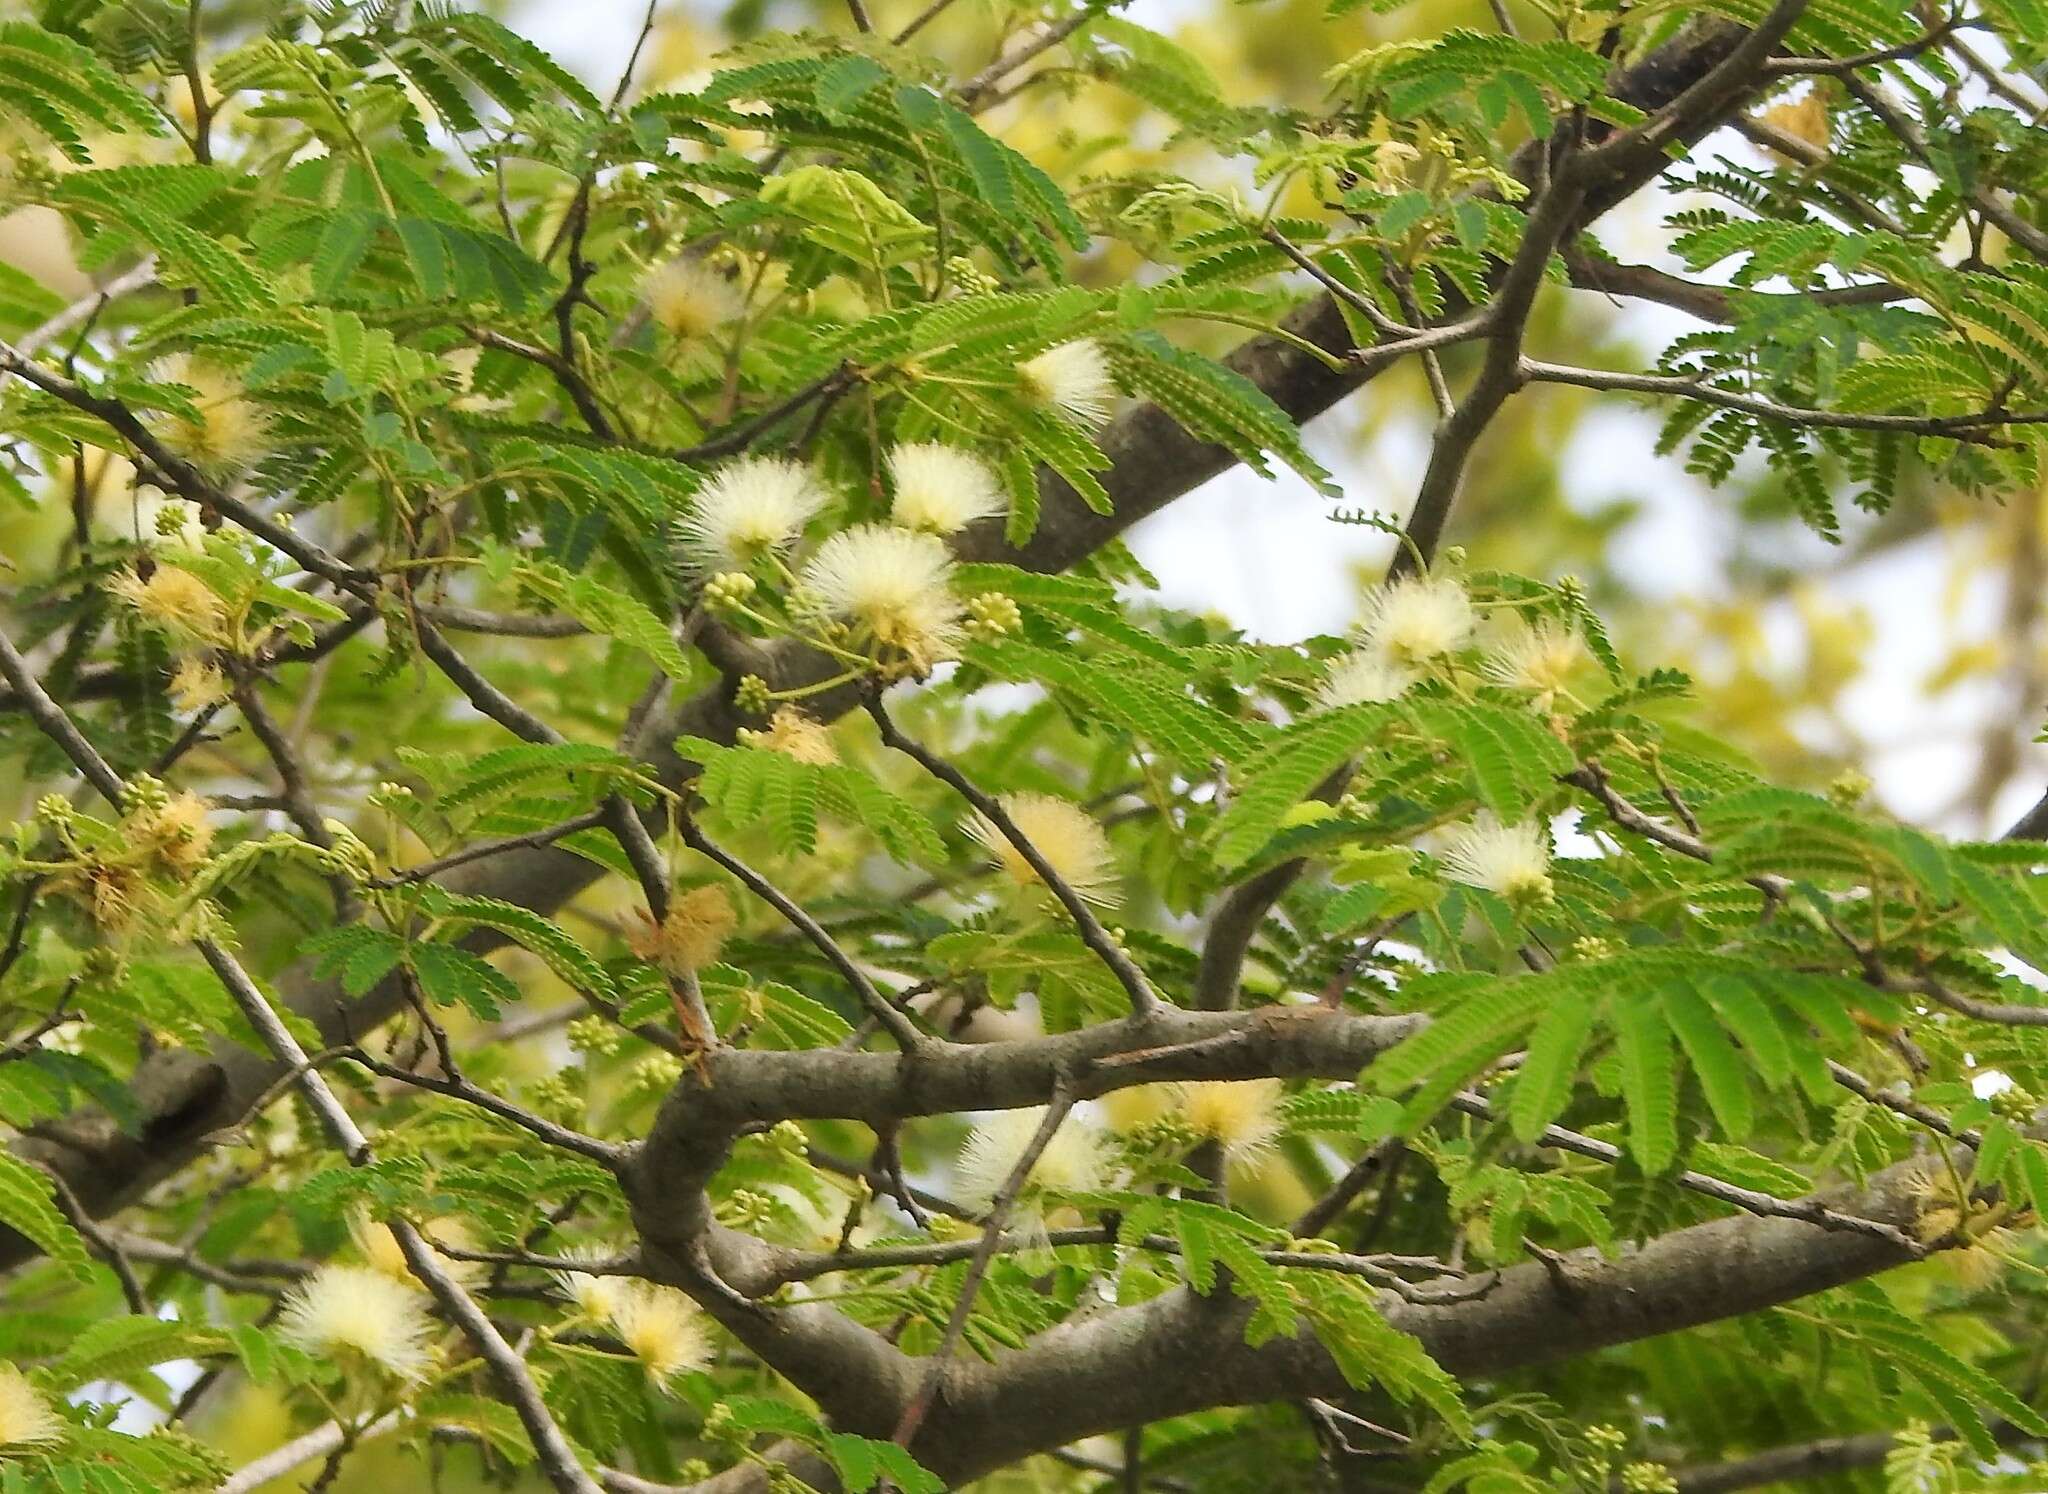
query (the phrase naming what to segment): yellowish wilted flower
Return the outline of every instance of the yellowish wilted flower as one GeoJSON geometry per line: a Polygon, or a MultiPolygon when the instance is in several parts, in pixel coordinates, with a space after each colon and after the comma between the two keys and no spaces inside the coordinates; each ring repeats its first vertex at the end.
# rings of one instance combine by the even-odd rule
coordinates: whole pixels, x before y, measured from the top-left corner
{"type": "Polygon", "coordinates": [[[1405,577],[1380,588],[1370,602],[1364,630],[1368,647],[1380,651],[1396,665],[1419,669],[1464,646],[1473,632],[1475,617],[1468,594],[1459,582],[1445,577],[1405,577]]]}
{"type": "Polygon", "coordinates": [[[1142,1084],[1115,1090],[1101,1096],[1095,1101],[1110,1129],[1122,1135],[1137,1131],[1177,1113],[1179,1102],[1178,1087],[1172,1084],[1142,1084]]]}
{"type": "Polygon", "coordinates": [[[1960,1285],[1969,1290],[1985,1290],[1995,1285],[2004,1275],[2011,1263],[2011,1258],[2018,1243],[2018,1236],[2008,1228],[2000,1226],[1984,1231],[1965,1247],[1942,1256],[1960,1285]]]}
{"type": "Polygon", "coordinates": [[[757,560],[792,543],[829,499],[808,467],[783,457],[746,457],[724,466],[695,494],[693,512],[681,522],[682,545],[687,555],[704,572],[743,571],[757,560]]]}
{"type": "Polygon", "coordinates": [[[627,1282],[610,1314],[611,1327],[655,1382],[707,1366],[711,1359],[711,1343],[698,1308],[678,1290],[642,1281],[627,1282]]]}
{"type": "Polygon", "coordinates": [[[148,847],[171,873],[184,876],[196,871],[206,860],[214,834],[206,801],[188,789],[132,819],[128,827],[139,843],[148,847]]]}
{"type": "Polygon", "coordinates": [[[12,1364],[0,1363],[0,1448],[36,1446],[56,1441],[63,1435],[65,1425],[21,1371],[12,1364]]]}
{"type": "MultiPolygon", "coordinates": [[[[360,1212],[350,1216],[349,1234],[367,1266],[410,1289],[424,1291],[390,1227],[360,1212]]],[[[419,1228],[430,1246],[443,1245],[462,1250],[475,1250],[478,1243],[472,1231],[459,1219],[441,1217],[419,1228]]],[[[489,1269],[480,1263],[453,1259],[436,1248],[434,1255],[443,1271],[465,1288],[481,1284],[489,1269]]]]}
{"type": "Polygon", "coordinates": [[[173,564],[157,564],[146,581],[135,571],[125,570],[112,577],[108,584],[114,595],[133,608],[144,621],[183,642],[216,645],[227,642],[227,611],[225,603],[205,582],[191,572],[173,564]]]}
{"type": "Polygon", "coordinates": [[[1107,357],[1098,341],[1084,338],[1056,345],[1027,360],[1017,369],[1026,394],[1036,403],[1078,425],[1093,429],[1106,423],[1114,409],[1118,394],[1107,357]]]}
{"type": "Polygon", "coordinates": [[[229,688],[223,672],[210,662],[201,658],[187,657],[179,662],[169,684],[169,693],[174,706],[182,714],[195,714],[229,698],[229,688]]]}
{"type": "MultiPolygon", "coordinates": [[[[556,1285],[581,1316],[595,1322],[610,1322],[624,1302],[632,1283],[630,1278],[611,1275],[601,1275],[579,1270],[560,1270],[552,1273],[556,1285]]],[[[596,1263],[610,1258],[611,1253],[594,1248],[583,1248],[569,1253],[570,1259],[596,1263]]]]}
{"type": "Polygon", "coordinates": [[[1419,672],[1381,648],[1368,647],[1351,650],[1334,661],[1317,696],[1317,702],[1323,709],[1334,709],[1355,704],[1387,702],[1397,698],[1418,680],[1419,672]]]}
{"type": "Polygon", "coordinates": [[[839,758],[828,729],[821,723],[792,706],[784,705],[776,709],[766,730],[741,729],[736,736],[743,746],[778,752],[799,762],[826,767],[838,762],[839,758]]]}
{"type": "Polygon", "coordinates": [[[672,898],[668,915],[658,926],[644,912],[628,932],[628,942],[634,953],[671,975],[688,976],[717,961],[725,943],[737,927],[737,915],[723,888],[711,882],[685,890],[672,898]]]}
{"type": "Polygon", "coordinates": [[[87,904],[93,922],[105,933],[120,933],[134,921],[149,893],[141,875],[135,868],[119,862],[100,862],[96,860],[66,880],[87,904]]]}
{"type": "Polygon", "coordinates": [[[684,339],[704,338],[740,317],[745,307],[744,295],[732,280],[702,259],[677,258],[653,271],[644,281],[641,293],[653,321],[673,336],[684,339]]]}
{"type": "Polygon", "coordinates": [[[827,614],[856,630],[879,649],[903,659],[920,674],[956,652],[962,635],[963,606],[951,589],[952,559],[943,542],[933,534],[887,525],[862,525],[831,535],[804,567],[799,581],[827,614]]]}
{"type": "Polygon", "coordinates": [[[1825,152],[1830,143],[1830,117],[1827,103],[1817,89],[1811,88],[1797,100],[1778,103],[1764,110],[1760,117],[1763,123],[1772,126],[1815,150],[1825,152]]]}
{"type": "Polygon", "coordinates": [[[1488,677],[1508,687],[1531,692],[1540,708],[1546,709],[1567,686],[1570,679],[1591,657],[1585,643],[1576,627],[1545,617],[1533,625],[1519,625],[1488,655],[1483,668],[1488,677]]]}
{"type": "Polygon", "coordinates": [[[272,423],[261,406],[249,398],[241,382],[228,371],[181,353],[162,360],[151,372],[156,382],[180,385],[193,393],[191,413],[169,410],[155,412],[148,421],[153,432],[167,447],[202,469],[217,474],[236,471],[260,459],[269,449],[272,423]]]}
{"type": "Polygon", "coordinates": [[[1273,1144],[1282,1128],[1279,1110],[1283,1085],[1277,1077],[1250,1080],[1194,1082],[1181,1086],[1181,1115],[1191,1129],[1205,1140],[1217,1143],[1229,1161],[1240,1163],[1253,1159],[1273,1144]]]}
{"type": "MultiPolygon", "coordinates": [[[[987,1209],[1022,1157],[1046,1117],[1045,1106],[998,1112],[977,1124],[970,1133],[957,1162],[963,1201],[987,1209]]],[[[1069,1112],[1034,1163],[1026,1180],[1026,1190],[1086,1191],[1100,1187],[1107,1177],[1108,1161],[1100,1133],[1069,1112]]]]}
{"type": "MultiPolygon", "coordinates": [[[[1016,827],[1060,880],[1080,897],[1098,904],[1111,903],[1116,875],[1112,851],[1107,836],[1095,819],[1077,805],[1049,794],[1025,791],[998,796],[998,802],[1016,827]]],[[[1020,889],[1037,889],[1043,886],[1037,872],[995,824],[978,813],[963,823],[964,830],[987,850],[999,874],[1020,889]]]]}
{"type": "Polygon", "coordinates": [[[897,444],[889,453],[888,464],[894,489],[891,514],[896,525],[941,535],[951,535],[982,519],[1002,513],[1008,505],[1004,489],[990,466],[968,450],[938,442],[897,444]]]}
{"type": "Polygon", "coordinates": [[[316,1356],[350,1352],[399,1379],[422,1379],[433,1362],[428,1340],[431,1330],[424,1295],[372,1266],[333,1264],[324,1266],[287,1294],[278,1330],[286,1340],[316,1356]]]}
{"type": "Polygon", "coordinates": [[[1482,811],[1468,824],[1455,829],[1445,840],[1441,858],[1456,880],[1493,892],[1511,902],[1542,902],[1552,895],[1552,883],[1548,871],[1550,856],[1547,830],[1531,820],[1505,825],[1489,811],[1482,811]]]}

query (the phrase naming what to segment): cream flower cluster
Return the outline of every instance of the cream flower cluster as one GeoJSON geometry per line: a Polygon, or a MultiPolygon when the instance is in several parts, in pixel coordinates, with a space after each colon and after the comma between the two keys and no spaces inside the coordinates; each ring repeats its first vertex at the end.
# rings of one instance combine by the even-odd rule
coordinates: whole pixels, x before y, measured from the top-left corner
{"type": "Polygon", "coordinates": [[[1410,576],[1383,585],[1368,600],[1360,645],[1333,663],[1317,699],[1324,709],[1395,700],[1445,659],[1468,645],[1476,625],[1476,614],[1464,586],[1455,579],[1438,576],[1410,576]]]}
{"type": "Polygon", "coordinates": [[[428,1299],[421,1291],[370,1265],[331,1264],[323,1266],[287,1294],[279,1320],[279,1333],[287,1341],[315,1356],[352,1359],[399,1380],[424,1380],[433,1362],[428,1299]]]}
{"type": "MultiPolygon", "coordinates": [[[[728,463],[706,480],[676,530],[682,562],[704,579],[704,601],[714,609],[748,614],[772,628],[786,625],[754,609],[764,588],[779,598],[789,626],[845,657],[856,650],[889,676],[922,675],[956,655],[969,631],[1006,631],[983,596],[971,608],[954,590],[955,563],[945,538],[1003,511],[1007,499],[995,471],[970,451],[936,442],[911,442],[896,445],[886,457],[893,493],[889,521],[853,525],[826,536],[804,559],[792,556],[814,520],[830,506],[833,497],[808,466],[786,457],[750,456],[728,463]]],[[[786,730],[758,734],[752,742],[808,760],[824,760],[830,746],[791,715],[786,730]]],[[[760,689],[747,709],[766,709],[770,692],[760,689]]]]}
{"type": "MultiPolygon", "coordinates": [[[[1027,791],[1002,795],[996,800],[1014,826],[1061,882],[1083,899],[1101,906],[1114,901],[1116,871],[1112,847],[1100,824],[1081,807],[1050,794],[1027,791]]],[[[962,825],[967,834],[985,849],[997,874],[1015,891],[1039,893],[1047,890],[1036,868],[992,820],[977,812],[962,825]]]]}
{"type": "Polygon", "coordinates": [[[224,476],[238,472],[256,462],[271,448],[271,421],[261,406],[249,398],[241,382],[231,372],[188,354],[178,353],[161,360],[151,371],[155,382],[178,385],[191,392],[190,410],[165,410],[149,417],[151,432],[170,450],[212,476],[224,476]]]}
{"type": "Polygon", "coordinates": [[[944,542],[933,533],[871,523],[840,531],[828,537],[802,569],[797,584],[828,616],[878,652],[905,661],[919,675],[958,653],[965,608],[951,588],[952,558],[944,542]]]}
{"type": "Polygon", "coordinates": [[[1550,847],[1548,832],[1542,824],[1528,820],[1506,825],[1489,811],[1483,811],[1470,822],[1452,831],[1442,843],[1441,858],[1455,880],[1492,892],[1516,905],[1549,901],[1554,889],[1549,873],[1550,847]]]}
{"type": "Polygon", "coordinates": [[[1114,409],[1118,393],[1107,355],[1098,341],[1084,338],[1056,345],[1036,355],[1019,366],[1018,375],[1025,394],[1034,403],[1079,427],[1094,429],[1106,424],[1114,409]]]}
{"type": "Polygon", "coordinates": [[[59,1440],[64,1434],[64,1423],[23,1373],[11,1364],[0,1362],[0,1454],[7,1449],[39,1446],[59,1440]]]}
{"type": "MultiPolygon", "coordinates": [[[[1015,1170],[1046,1118],[1045,1106],[998,1111],[973,1127],[956,1162],[961,1199],[978,1208],[987,1210],[1015,1170]]],[[[1110,1155],[1103,1132],[1070,1111],[1033,1163],[1019,1196],[1048,1192],[1085,1192],[1103,1186],[1110,1177],[1110,1155]]],[[[1033,1211],[1027,1207],[1020,1211],[1028,1217],[1033,1211]]]]}
{"type": "Polygon", "coordinates": [[[745,297],[732,279],[701,259],[679,258],[662,265],[647,276],[641,286],[641,296],[651,320],[671,336],[685,341],[706,338],[740,317],[745,309],[745,297]]]}
{"type": "MultiPolygon", "coordinates": [[[[1330,663],[1316,702],[1323,709],[1391,701],[1473,644],[1479,631],[1477,611],[1464,585],[1452,576],[1406,576],[1378,588],[1368,599],[1359,644],[1330,663]]],[[[1490,682],[1531,695],[1538,709],[1548,710],[1591,656],[1579,631],[1569,623],[1546,617],[1532,623],[1516,620],[1493,639],[1479,668],[1490,682]]]]}
{"type": "Polygon", "coordinates": [[[1236,1081],[1208,1081],[1141,1085],[1111,1092],[1098,1102],[1112,1130],[1125,1136],[1167,1123],[1195,1142],[1216,1144],[1230,1164],[1242,1166],[1256,1160],[1276,1142],[1283,1128],[1280,1109],[1284,1085],[1276,1078],[1236,1081]]]}
{"type": "MultiPolygon", "coordinates": [[[[636,1279],[571,1269],[555,1273],[556,1286],[581,1318],[612,1331],[657,1385],[711,1364],[712,1342],[702,1315],[688,1297],[675,1289],[636,1279]]],[[[572,1257],[594,1264],[606,1257],[604,1251],[589,1250],[572,1257]]]]}

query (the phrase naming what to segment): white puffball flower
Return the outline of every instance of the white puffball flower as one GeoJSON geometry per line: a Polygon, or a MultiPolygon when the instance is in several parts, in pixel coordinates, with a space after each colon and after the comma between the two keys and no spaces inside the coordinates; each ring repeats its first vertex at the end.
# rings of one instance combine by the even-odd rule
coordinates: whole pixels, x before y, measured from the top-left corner
{"type": "Polygon", "coordinates": [[[970,451],[938,441],[896,444],[887,457],[894,493],[890,515],[897,525],[940,535],[953,535],[976,521],[1003,513],[1008,505],[1005,493],[992,467],[970,451]]]}
{"type": "Polygon", "coordinates": [[[1419,672],[1380,647],[1364,647],[1351,650],[1334,661],[1315,699],[1323,710],[1365,703],[1385,703],[1397,698],[1420,679],[1419,672]]]}
{"type": "Polygon", "coordinates": [[[920,672],[958,652],[964,608],[951,589],[952,558],[943,541],[933,534],[871,523],[830,535],[803,568],[799,583],[826,614],[846,624],[877,646],[905,658],[920,672]]]}
{"type": "Polygon", "coordinates": [[[47,1402],[19,1369],[11,1364],[0,1363],[0,1448],[26,1447],[54,1442],[64,1434],[65,1424],[52,1410],[47,1402]]]}
{"type": "Polygon", "coordinates": [[[757,456],[733,461],[722,468],[695,494],[693,510],[680,524],[683,549],[703,572],[745,571],[754,561],[793,542],[812,518],[827,504],[828,495],[807,466],[789,459],[757,456]]]}
{"type": "Polygon", "coordinates": [[[1519,625],[1489,653],[1483,667],[1487,676],[1498,683],[1532,694],[1540,707],[1546,707],[1565,689],[1572,675],[1588,661],[1591,655],[1577,627],[1545,617],[1533,625],[1519,625]]]}
{"type": "Polygon", "coordinates": [[[1118,394],[1107,357],[1099,342],[1086,338],[1055,345],[1019,365],[1018,373],[1026,392],[1033,401],[1077,425],[1091,429],[1105,425],[1114,409],[1118,394]]]}
{"type": "MultiPolygon", "coordinates": [[[[1113,852],[1106,834],[1094,818],[1079,806],[1055,796],[1032,790],[999,795],[997,802],[1020,833],[1064,884],[1082,899],[1101,905],[1113,901],[1116,873],[1113,852]]],[[[1036,869],[992,821],[978,812],[963,823],[963,830],[987,851],[998,873],[1019,890],[1040,890],[1043,884],[1036,869]]]]}
{"type": "Polygon", "coordinates": [[[702,338],[737,319],[745,309],[744,295],[732,280],[701,259],[677,258],[650,273],[640,289],[651,319],[674,337],[686,339],[702,338]]]}
{"type": "Polygon", "coordinates": [[[1180,1100],[1180,1086],[1170,1083],[1151,1083],[1130,1086],[1105,1093],[1097,1098],[1096,1104],[1111,1130],[1120,1134],[1136,1132],[1175,1114],[1180,1100]]]}
{"type": "MultiPolygon", "coordinates": [[[[557,1288],[583,1318],[602,1323],[611,1320],[624,1300],[631,1285],[631,1278],[613,1275],[602,1275],[572,1268],[554,1271],[551,1276],[557,1288]]],[[[614,1259],[616,1254],[596,1247],[582,1247],[569,1252],[565,1258],[571,1261],[594,1264],[614,1259]]]]}
{"type": "MultiPolygon", "coordinates": [[[[989,1207],[1036,1135],[1046,1116],[1045,1106],[1001,1111],[977,1123],[965,1142],[957,1162],[963,1201],[983,1209],[989,1207]]],[[[1069,1113],[1036,1160],[1026,1180],[1026,1190],[1086,1191],[1100,1187],[1107,1178],[1109,1165],[1101,1132],[1069,1113]]]]}
{"type": "Polygon", "coordinates": [[[181,386],[191,392],[191,413],[168,409],[151,413],[146,423],[167,448],[214,476],[234,472],[257,461],[270,450],[271,418],[262,406],[248,397],[243,383],[231,372],[182,352],[163,358],[151,371],[153,381],[181,386]]]}
{"type": "Polygon", "coordinates": [[[1469,596],[1460,582],[1445,577],[1405,577],[1380,588],[1371,601],[1364,629],[1367,645],[1383,653],[1395,664],[1420,669],[1466,645],[1474,631],[1475,617],[1469,596]]]}
{"type": "Polygon", "coordinates": [[[278,1330],[287,1341],[317,1356],[350,1351],[399,1379],[423,1379],[433,1361],[428,1341],[431,1329],[424,1296],[371,1266],[329,1264],[322,1267],[287,1295],[278,1330]]]}
{"type": "Polygon", "coordinates": [[[1189,1082],[1181,1087],[1181,1115],[1193,1131],[1207,1141],[1215,1142],[1229,1161],[1240,1164],[1256,1158],[1274,1143],[1282,1129],[1279,1107],[1282,1097],[1283,1083],[1275,1077],[1249,1080],[1189,1082]]]}
{"type": "Polygon", "coordinates": [[[1492,812],[1482,811],[1468,824],[1453,830],[1443,843],[1442,859],[1457,881],[1493,892],[1511,902],[1547,902],[1553,891],[1549,874],[1550,850],[1546,828],[1533,820],[1504,825],[1492,812]]]}
{"type": "Polygon", "coordinates": [[[614,1331],[655,1382],[663,1382],[679,1374],[707,1367],[711,1360],[711,1343],[699,1309],[683,1294],[675,1289],[641,1281],[630,1282],[612,1309],[609,1320],[614,1331]]]}

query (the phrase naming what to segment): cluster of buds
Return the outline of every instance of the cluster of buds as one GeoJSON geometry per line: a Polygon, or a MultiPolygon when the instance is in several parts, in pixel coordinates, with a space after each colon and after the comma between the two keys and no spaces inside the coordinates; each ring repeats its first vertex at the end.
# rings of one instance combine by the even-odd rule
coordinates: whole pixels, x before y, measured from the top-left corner
{"type": "Polygon", "coordinates": [[[705,606],[714,611],[728,611],[743,606],[756,592],[757,584],[752,576],[743,571],[725,571],[712,576],[705,584],[702,595],[705,606]]]}
{"type": "Polygon", "coordinates": [[[1989,1097],[1989,1105],[1999,1117],[2021,1126],[2031,1121],[2041,1102],[2029,1089],[2015,1083],[2007,1086],[1989,1097]]]}
{"type": "Polygon", "coordinates": [[[1606,1424],[1597,1424],[1586,1428],[1585,1439],[1596,1453],[1609,1461],[1627,1446],[1628,1436],[1622,1429],[1606,1424]]]}
{"type": "Polygon", "coordinates": [[[681,1060],[667,1053],[657,1053],[644,1058],[634,1065],[629,1077],[631,1088],[644,1093],[662,1094],[672,1090],[682,1077],[683,1067],[681,1060]]]}
{"type": "Polygon", "coordinates": [[[1827,788],[1827,798],[1836,806],[1843,809],[1853,809],[1868,796],[1874,785],[1869,775],[1853,768],[1844,771],[1831,780],[1827,788]]]}
{"type": "Polygon", "coordinates": [[[623,1045],[623,1034],[607,1020],[599,1016],[592,1015],[575,1019],[568,1024],[566,1030],[567,1041],[572,1049],[587,1056],[613,1057],[623,1045]]]}
{"type": "Polygon", "coordinates": [[[1008,595],[997,592],[983,592],[970,599],[967,605],[968,616],[965,627],[970,635],[984,640],[1009,635],[1022,629],[1022,613],[1016,601],[1008,595]]]}
{"type": "Polygon", "coordinates": [[[754,1232],[758,1232],[776,1223],[785,1206],[772,1195],[754,1189],[738,1188],[730,1194],[719,1212],[722,1222],[733,1228],[754,1232]]]}
{"type": "Polygon", "coordinates": [[[573,1126],[582,1120],[586,1108],[584,1098],[573,1081],[566,1074],[556,1073],[535,1080],[526,1088],[527,1100],[534,1110],[558,1124],[573,1126]]]}
{"type": "Polygon", "coordinates": [[[1628,1494],[1679,1494],[1679,1485],[1665,1465],[1652,1462],[1636,1462],[1624,1466],[1619,1475],[1620,1486],[1628,1494]]]}
{"type": "Polygon", "coordinates": [[[1002,281],[981,269],[967,256],[952,256],[947,260],[945,268],[947,282],[968,294],[990,294],[1002,289],[1002,281]]]}
{"type": "Polygon", "coordinates": [[[771,702],[770,690],[765,680],[758,675],[750,673],[742,677],[736,685],[733,698],[735,707],[743,713],[754,715],[766,714],[771,702]]]}
{"type": "Polygon", "coordinates": [[[1616,949],[1612,941],[1602,936],[1587,935],[1576,938],[1567,947],[1567,957],[1571,962],[1584,963],[1608,959],[1614,956],[1616,949]]]}

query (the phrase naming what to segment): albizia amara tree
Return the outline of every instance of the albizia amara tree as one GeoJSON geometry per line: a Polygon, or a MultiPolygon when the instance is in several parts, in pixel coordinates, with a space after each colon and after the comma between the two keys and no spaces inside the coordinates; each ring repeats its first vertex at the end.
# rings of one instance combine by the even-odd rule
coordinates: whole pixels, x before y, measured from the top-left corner
{"type": "Polygon", "coordinates": [[[924,52],[966,13],[872,14],[754,39],[691,92],[599,94],[494,20],[439,3],[267,7],[253,24],[87,0],[0,25],[6,201],[57,221],[100,289],[68,306],[17,270],[0,274],[6,499],[40,506],[4,572],[0,728],[16,818],[0,851],[0,1489],[248,1491],[284,1474],[612,1489],[935,1488],[1028,1476],[1036,1488],[1706,1491],[1805,1477],[1912,1491],[2041,1487],[2044,1317],[2037,1211],[2048,1207],[2046,846],[1947,842],[1869,811],[1853,774],[1822,796],[1772,786],[1692,715],[1684,676],[1617,655],[1580,582],[1478,570],[1452,546],[1469,462],[1501,410],[1558,383],[1654,404],[1707,478],[1765,463],[1812,527],[1928,492],[2033,493],[2048,407],[2048,254],[2039,78],[2048,14],[2028,0],[1516,0],[1349,57],[1314,102],[1236,106],[1187,52],[1093,4],[1017,8],[986,63],[963,76],[924,52]],[[1122,532],[1234,463],[1287,465],[1400,543],[1353,636],[1267,645],[1156,604],[1122,532]],[[1345,498],[1298,428],[1401,365],[1422,369],[1441,418],[1411,492],[1345,498]],[[1080,76],[1142,99],[1187,175],[1050,172],[1004,138],[1080,76]],[[1543,362],[1524,343],[1533,315],[1587,293],[1677,305],[1701,323],[1644,371],[1543,362]],[[1604,252],[1600,218],[1657,183],[1688,190],[1669,271],[1604,252]],[[227,1451],[249,1386],[270,1397],[268,1446],[227,1451]]]}

